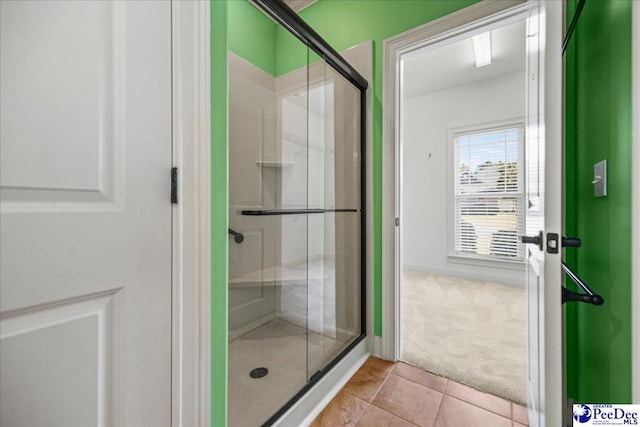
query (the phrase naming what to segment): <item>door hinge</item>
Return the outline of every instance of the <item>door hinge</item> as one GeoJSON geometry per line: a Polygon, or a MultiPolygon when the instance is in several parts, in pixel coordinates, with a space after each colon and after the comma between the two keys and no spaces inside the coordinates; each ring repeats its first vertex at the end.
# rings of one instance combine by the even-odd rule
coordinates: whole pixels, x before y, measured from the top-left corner
{"type": "Polygon", "coordinates": [[[178,202],[178,168],[176,167],[172,167],[171,172],[171,204],[177,204],[178,202]]]}
{"type": "Polygon", "coordinates": [[[400,224],[400,219],[401,218],[397,217],[395,219],[395,225],[397,228],[400,224]]]}

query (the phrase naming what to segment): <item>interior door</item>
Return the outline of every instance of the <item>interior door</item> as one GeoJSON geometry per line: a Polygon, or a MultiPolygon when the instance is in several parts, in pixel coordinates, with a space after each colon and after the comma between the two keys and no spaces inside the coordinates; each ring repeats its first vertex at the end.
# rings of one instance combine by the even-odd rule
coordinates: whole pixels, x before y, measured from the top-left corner
{"type": "Polygon", "coordinates": [[[554,1],[533,1],[527,23],[527,63],[526,162],[526,197],[528,201],[525,222],[526,237],[527,281],[528,321],[528,407],[530,426],[560,426],[562,422],[562,409],[564,405],[563,333],[564,329],[561,300],[561,260],[556,240],[555,245],[549,233],[560,235],[562,212],[562,74],[561,55],[562,3],[554,1]]]}
{"type": "Polygon", "coordinates": [[[0,426],[87,426],[91,425],[158,426],[171,424],[171,206],[170,202],[171,134],[171,2],[135,2],[1,1],[0,6],[1,171],[0,400],[0,426]]]}

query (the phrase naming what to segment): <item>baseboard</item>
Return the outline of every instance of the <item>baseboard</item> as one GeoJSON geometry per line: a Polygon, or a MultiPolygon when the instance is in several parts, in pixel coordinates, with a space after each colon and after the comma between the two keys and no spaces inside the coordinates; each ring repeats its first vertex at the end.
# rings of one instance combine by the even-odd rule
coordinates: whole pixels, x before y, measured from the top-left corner
{"type": "Polygon", "coordinates": [[[359,344],[327,373],[274,424],[274,426],[283,427],[288,427],[309,426],[313,421],[328,404],[369,357],[366,344],[366,340],[362,340],[359,344]]]}
{"type": "Polygon", "coordinates": [[[374,336],[373,342],[374,344],[373,350],[373,354],[375,357],[382,358],[382,337],[378,336],[374,336]]]}
{"type": "MultiPolygon", "coordinates": [[[[523,277],[518,278],[475,271],[452,271],[448,269],[439,267],[408,264],[404,264],[402,269],[406,270],[415,271],[434,274],[438,275],[459,277],[471,280],[477,280],[521,288],[525,287],[525,276],[524,272],[517,272],[516,274],[523,277]]],[[[517,270],[510,270],[515,273],[517,270]]]]}

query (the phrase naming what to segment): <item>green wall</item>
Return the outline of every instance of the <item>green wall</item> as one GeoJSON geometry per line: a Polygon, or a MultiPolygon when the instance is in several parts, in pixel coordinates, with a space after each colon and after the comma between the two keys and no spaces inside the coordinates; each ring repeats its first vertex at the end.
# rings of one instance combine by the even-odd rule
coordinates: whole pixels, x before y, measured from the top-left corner
{"type": "Polygon", "coordinates": [[[228,49],[274,77],[276,73],[276,28],[279,26],[269,19],[261,12],[247,1],[236,1],[228,1],[228,49]]]}
{"type": "Polygon", "coordinates": [[[567,232],[582,238],[583,246],[572,251],[570,261],[581,277],[603,295],[606,301],[605,305],[598,307],[581,304],[572,307],[567,320],[569,381],[568,386],[569,396],[580,402],[607,403],[631,403],[631,143],[631,0],[588,0],[584,9],[567,56],[567,131],[566,180],[567,232]],[[601,198],[593,197],[593,165],[604,158],[608,161],[608,196],[601,198]]]}
{"type": "MultiPolygon", "coordinates": [[[[374,227],[373,231],[374,243],[373,275],[374,287],[374,335],[382,336],[382,239],[382,73],[382,57],[383,41],[392,36],[454,12],[478,2],[478,0],[403,0],[384,1],[376,0],[343,0],[337,1],[323,0],[300,12],[301,17],[338,52],[372,39],[374,47],[374,58],[373,81],[369,82],[373,89],[373,198],[374,210],[373,215],[374,227]]],[[[278,39],[277,62],[277,74],[281,75],[303,65],[301,53],[290,54],[290,51],[297,52],[296,48],[287,49],[287,40],[278,39]]]]}
{"type": "Polygon", "coordinates": [[[211,426],[226,426],[228,321],[227,317],[228,301],[228,239],[227,235],[228,219],[228,88],[227,65],[227,1],[211,1],[211,97],[212,101],[211,110],[211,344],[211,426]]]}

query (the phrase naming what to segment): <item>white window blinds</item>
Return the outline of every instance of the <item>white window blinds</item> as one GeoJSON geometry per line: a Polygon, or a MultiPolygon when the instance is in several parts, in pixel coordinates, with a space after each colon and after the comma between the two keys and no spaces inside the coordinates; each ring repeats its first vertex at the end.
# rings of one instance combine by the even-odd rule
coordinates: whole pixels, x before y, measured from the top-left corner
{"type": "Polygon", "coordinates": [[[454,135],[455,155],[454,176],[455,254],[483,258],[517,260],[523,260],[522,246],[518,242],[518,236],[523,234],[524,225],[522,147],[523,130],[521,126],[511,126],[493,130],[459,133],[454,135]]]}

